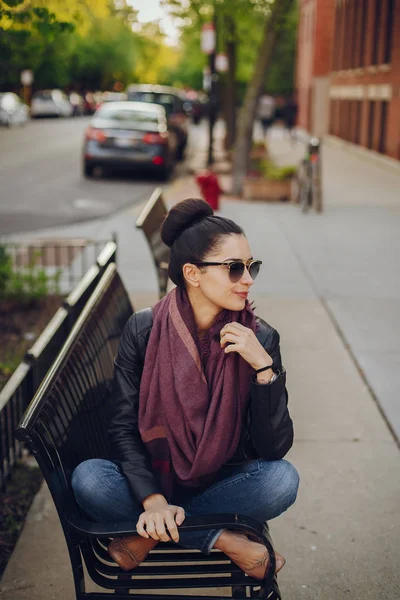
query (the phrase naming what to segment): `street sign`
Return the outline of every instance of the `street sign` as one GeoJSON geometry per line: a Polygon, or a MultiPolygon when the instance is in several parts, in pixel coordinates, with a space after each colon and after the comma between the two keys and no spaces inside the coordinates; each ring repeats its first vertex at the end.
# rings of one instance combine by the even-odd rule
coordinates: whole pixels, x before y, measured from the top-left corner
{"type": "Polygon", "coordinates": [[[229,68],[229,62],[227,54],[223,53],[219,53],[216,55],[215,62],[215,67],[217,72],[227,72],[229,68]]]}
{"type": "Polygon", "coordinates": [[[201,35],[201,47],[202,51],[206,54],[211,54],[215,51],[216,45],[216,32],[214,24],[210,22],[203,25],[201,35]]]}
{"type": "Polygon", "coordinates": [[[21,84],[25,86],[29,86],[32,85],[34,79],[34,75],[32,70],[23,70],[20,76],[21,84]]]}

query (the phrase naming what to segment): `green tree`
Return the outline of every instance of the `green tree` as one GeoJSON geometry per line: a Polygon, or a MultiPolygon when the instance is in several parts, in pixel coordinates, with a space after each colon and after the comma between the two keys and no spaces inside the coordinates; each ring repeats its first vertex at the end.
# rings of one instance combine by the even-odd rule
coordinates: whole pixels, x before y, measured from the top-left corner
{"type": "Polygon", "coordinates": [[[34,6],[24,0],[0,0],[0,89],[16,88],[19,84],[21,69],[31,68],[36,72],[44,58],[49,44],[53,43],[58,36],[66,35],[74,30],[74,23],[57,19],[57,15],[44,7],[34,6]]]}
{"type": "MultiPolygon", "coordinates": [[[[187,2],[183,0],[164,0],[164,4],[182,21],[182,57],[178,65],[175,79],[198,90],[202,84],[202,71],[207,59],[200,51],[200,32],[202,24],[216,17],[218,34],[218,50],[226,52],[229,58],[229,72],[219,77],[224,90],[220,95],[227,124],[227,146],[232,147],[234,143],[236,130],[236,106],[243,101],[247,87],[253,76],[254,66],[258,58],[264,32],[265,22],[274,6],[274,0],[191,0],[187,2]]],[[[286,13],[280,36],[263,81],[264,88],[272,94],[288,94],[292,91],[295,49],[297,9],[293,8],[286,13]]],[[[174,79],[173,72],[170,77],[174,79]]]]}
{"type": "Polygon", "coordinates": [[[240,194],[242,189],[243,180],[247,172],[250,150],[252,143],[253,128],[259,99],[264,87],[265,80],[269,70],[273,63],[276,50],[284,36],[287,19],[293,8],[295,0],[274,0],[265,4],[264,30],[261,44],[251,79],[247,87],[246,93],[238,124],[238,133],[235,147],[233,171],[233,193],[240,194]]]}
{"type": "Polygon", "coordinates": [[[71,60],[74,79],[80,89],[111,89],[116,81],[120,81],[126,84],[132,80],[134,67],[139,51],[139,43],[129,26],[121,19],[111,17],[104,19],[95,19],[87,35],[78,37],[75,41],[75,47],[71,60]]]}

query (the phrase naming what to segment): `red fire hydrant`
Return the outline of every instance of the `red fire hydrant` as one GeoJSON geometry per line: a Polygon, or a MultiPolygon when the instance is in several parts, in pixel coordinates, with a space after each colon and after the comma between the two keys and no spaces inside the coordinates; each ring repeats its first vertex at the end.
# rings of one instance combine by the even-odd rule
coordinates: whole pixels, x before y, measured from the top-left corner
{"type": "Polygon", "coordinates": [[[214,173],[209,170],[207,170],[200,173],[196,176],[196,182],[199,187],[203,197],[209,204],[213,210],[219,210],[219,197],[223,191],[220,186],[218,179],[214,173]]]}

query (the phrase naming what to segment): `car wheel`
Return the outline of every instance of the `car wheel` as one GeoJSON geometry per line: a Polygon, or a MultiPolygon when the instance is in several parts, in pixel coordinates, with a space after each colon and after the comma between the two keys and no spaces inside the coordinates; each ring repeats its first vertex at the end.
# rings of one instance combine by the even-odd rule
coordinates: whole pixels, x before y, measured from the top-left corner
{"type": "Polygon", "coordinates": [[[166,181],[170,178],[171,172],[172,170],[170,166],[163,166],[165,167],[161,167],[158,171],[157,174],[160,181],[166,181]]]}
{"type": "Polygon", "coordinates": [[[90,178],[88,177],[93,177],[94,169],[95,168],[94,165],[86,163],[84,163],[83,172],[84,172],[84,176],[90,178]]]}

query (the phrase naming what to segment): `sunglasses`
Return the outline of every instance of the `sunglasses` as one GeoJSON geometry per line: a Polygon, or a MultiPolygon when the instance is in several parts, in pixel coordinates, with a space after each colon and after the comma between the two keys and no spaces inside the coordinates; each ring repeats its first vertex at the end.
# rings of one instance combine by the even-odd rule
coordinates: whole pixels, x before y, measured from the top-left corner
{"type": "Polygon", "coordinates": [[[235,283],[239,281],[243,276],[246,267],[251,277],[254,281],[255,280],[259,272],[262,261],[258,260],[254,260],[246,262],[239,261],[221,262],[201,262],[191,263],[200,266],[227,266],[229,269],[229,277],[231,282],[235,283]]]}

